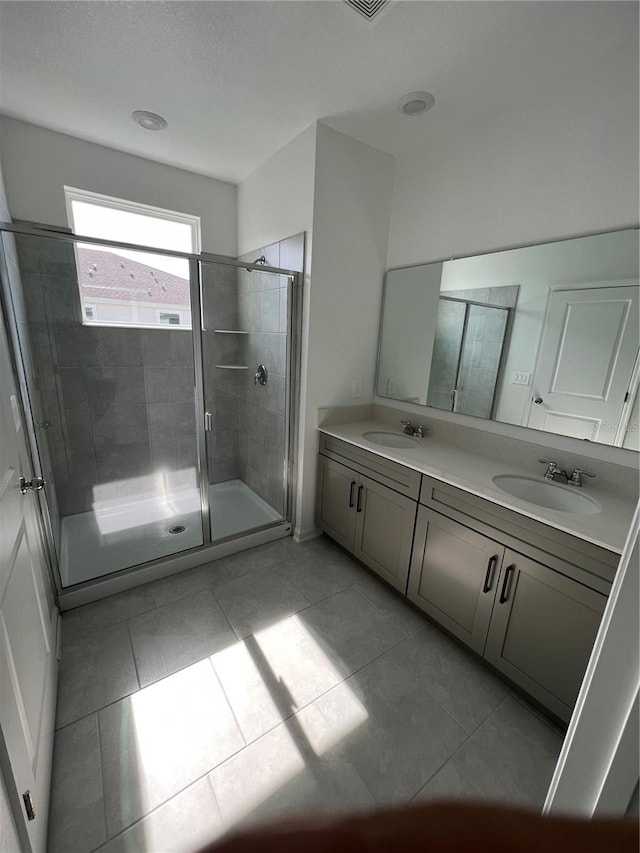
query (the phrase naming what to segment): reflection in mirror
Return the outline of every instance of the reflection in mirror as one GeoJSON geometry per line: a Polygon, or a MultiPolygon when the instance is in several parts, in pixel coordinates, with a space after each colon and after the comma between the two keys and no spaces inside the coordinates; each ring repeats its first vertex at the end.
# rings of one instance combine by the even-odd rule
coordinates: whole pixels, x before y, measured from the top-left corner
{"type": "Polygon", "coordinates": [[[639,358],[638,229],[632,229],[390,271],[386,276],[377,379],[377,395],[631,449],[639,450],[638,413],[639,358]]]}

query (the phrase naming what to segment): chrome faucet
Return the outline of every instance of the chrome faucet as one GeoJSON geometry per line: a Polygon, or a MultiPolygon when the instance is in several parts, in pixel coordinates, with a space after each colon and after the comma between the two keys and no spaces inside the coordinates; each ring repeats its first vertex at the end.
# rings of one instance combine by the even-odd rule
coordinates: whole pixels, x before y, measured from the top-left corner
{"type": "Polygon", "coordinates": [[[582,487],[583,483],[582,476],[588,476],[594,479],[595,475],[582,469],[574,469],[570,475],[565,469],[560,469],[554,461],[539,459],[538,462],[548,465],[544,475],[545,480],[564,483],[574,487],[582,487]]]}
{"type": "Polygon", "coordinates": [[[421,425],[413,425],[410,421],[406,421],[402,420],[401,423],[402,424],[404,433],[411,436],[421,437],[422,439],[428,430],[428,427],[421,425]]]}
{"type": "Polygon", "coordinates": [[[581,469],[576,468],[571,474],[568,479],[568,484],[575,487],[582,487],[583,485],[582,477],[585,476],[593,478],[597,475],[593,474],[581,469]]]}
{"type": "Polygon", "coordinates": [[[539,458],[538,462],[548,465],[544,475],[544,479],[556,482],[561,482],[566,484],[568,481],[568,476],[566,470],[558,467],[555,461],[550,461],[539,458]]]}

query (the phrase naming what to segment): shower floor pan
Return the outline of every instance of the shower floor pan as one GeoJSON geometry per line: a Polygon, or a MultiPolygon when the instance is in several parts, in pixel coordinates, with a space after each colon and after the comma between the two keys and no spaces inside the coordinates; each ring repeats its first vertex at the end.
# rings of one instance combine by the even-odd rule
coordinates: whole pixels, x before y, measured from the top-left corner
{"type": "MultiPolygon", "coordinates": [[[[196,488],[181,492],[133,502],[130,498],[108,509],[82,513],[62,518],[61,580],[64,587],[107,575],[113,572],[184,551],[202,544],[200,494],[196,488]]],[[[209,486],[210,504],[214,541],[282,520],[282,516],[243,482],[237,479],[209,486]]]]}

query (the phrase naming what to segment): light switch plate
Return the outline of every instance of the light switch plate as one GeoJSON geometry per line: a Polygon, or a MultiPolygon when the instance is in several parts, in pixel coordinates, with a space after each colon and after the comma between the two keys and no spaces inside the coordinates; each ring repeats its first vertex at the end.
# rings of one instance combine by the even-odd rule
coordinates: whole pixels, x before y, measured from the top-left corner
{"type": "Polygon", "coordinates": [[[531,373],[524,371],[512,371],[511,384],[524,385],[529,385],[531,378],[531,373]]]}
{"type": "Polygon", "coordinates": [[[353,379],[352,384],[352,398],[359,398],[361,395],[361,379],[353,379]]]}

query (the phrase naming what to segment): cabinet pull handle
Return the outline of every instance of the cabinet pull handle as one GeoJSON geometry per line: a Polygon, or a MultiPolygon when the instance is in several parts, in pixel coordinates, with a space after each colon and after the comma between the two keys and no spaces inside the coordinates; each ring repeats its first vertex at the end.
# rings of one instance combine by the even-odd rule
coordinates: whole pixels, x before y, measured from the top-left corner
{"type": "Polygon", "coordinates": [[[357,503],[357,511],[359,514],[362,510],[362,495],[364,490],[364,486],[360,485],[358,488],[357,503]]]}
{"type": "Polygon", "coordinates": [[[352,481],[350,485],[349,502],[349,508],[353,508],[354,506],[353,493],[354,488],[356,485],[356,481],[352,481]]]}
{"type": "Polygon", "coordinates": [[[508,587],[511,576],[516,567],[515,564],[510,564],[506,570],[499,601],[500,599],[501,604],[505,603],[508,599],[508,595],[509,591],[508,587]]]}
{"type": "Polygon", "coordinates": [[[487,593],[491,591],[494,570],[498,560],[498,555],[494,555],[490,557],[487,568],[483,586],[483,593],[487,593]]]}

